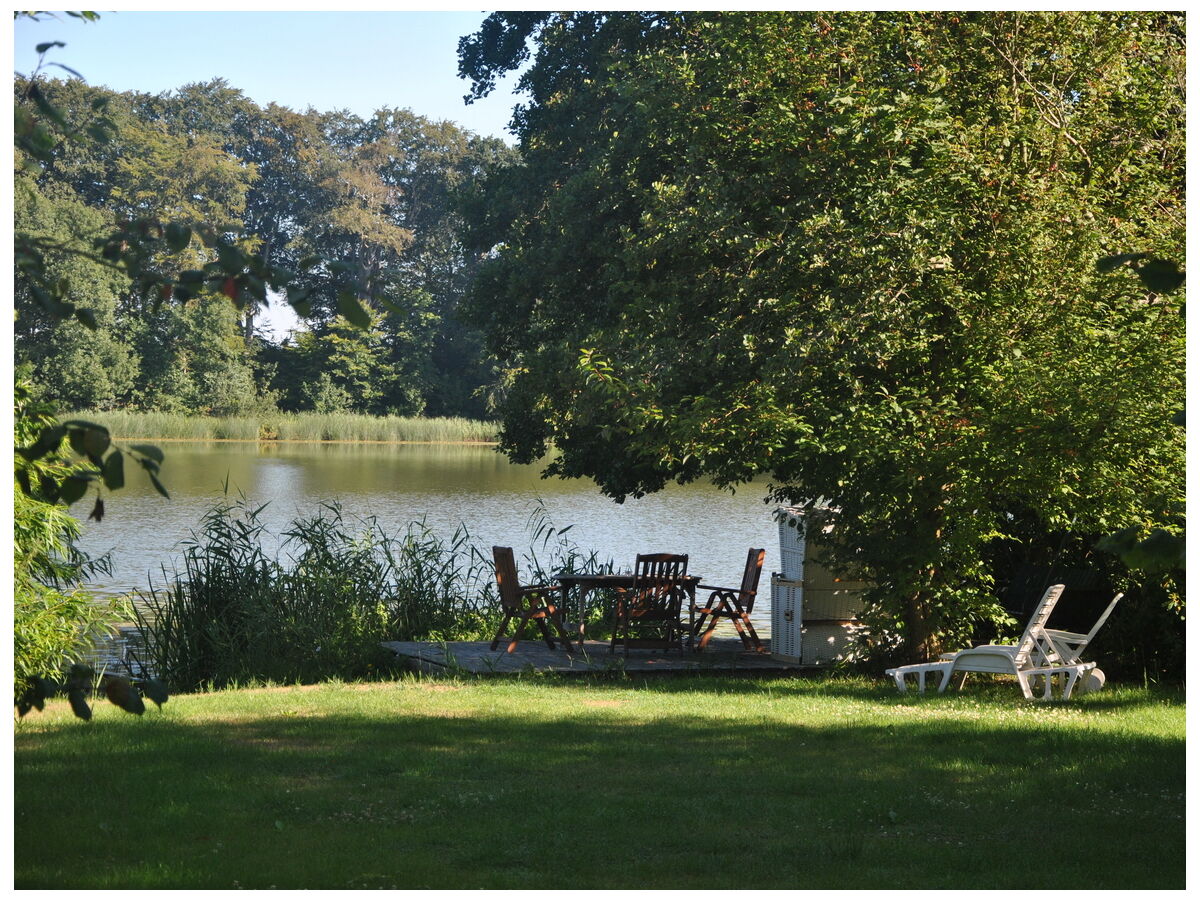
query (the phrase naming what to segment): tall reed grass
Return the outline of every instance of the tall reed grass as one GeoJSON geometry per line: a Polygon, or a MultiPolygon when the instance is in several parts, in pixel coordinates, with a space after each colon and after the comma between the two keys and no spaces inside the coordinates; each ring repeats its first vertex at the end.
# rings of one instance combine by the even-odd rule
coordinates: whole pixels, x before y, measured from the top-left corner
{"type": "MultiPolygon", "coordinates": [[[[392,660],[381,641],[491,639],[500,617],[491,553],[475,547],[463,525],[447,538],[435,533],[421,521],[410,524],[402,534],[388,535],[373,517],[348,522],[337,504],[324,504],[315,515],[295,520],[283,534],[281,550],[272,557],[263,550],[267,536],[258,508],[243,499],[223,501],[205,515],[199,529],[184,545],[182,572],[163,573],[165,586],[136,595],[134,605],[144,644],[139,666],[180,691],[265,681],[286,682],[369,677],[392,660]]],[[[612,571],[612,563],[601,564],[563,537],[571,527],[555,529],[540,502],[528,519],[533,545],[523,556],[522,569],[539,582],[558,571],[612,571]]]]}
{"type": "Polygon", "coordinates": [[[234,417],[210,417],[158,412],[122,411],[85,411],[71,414],[66,418],[83,418],[106,426],[117,440],[135,439],[329,441],[413,442],[430,443],[495,442],[498,427],[493,423],[453,417],[423,418],[389,416],[381,417],[347,413],[281,413],[234,417]]]}

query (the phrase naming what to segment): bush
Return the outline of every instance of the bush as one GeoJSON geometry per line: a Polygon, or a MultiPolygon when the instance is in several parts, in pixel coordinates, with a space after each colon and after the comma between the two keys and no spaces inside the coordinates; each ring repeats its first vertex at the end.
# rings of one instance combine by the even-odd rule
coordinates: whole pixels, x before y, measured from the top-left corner
{"type": "MultiPolygon", "coordinates": [[[[34,678],[55,679],[73,663],[80,661],[94,649],[98,639],[111,632],[111,623],[127,611],[122,600],[99,601],[77,587],[82,580],[96,572],[107,572],[107,559],[92,560],[73,545],[80,528],[65,506],[47,501],[36,492],[42,478],[59,479],[75,469],[70,464],[50,454],[30,463],[17,453],[17,470],[31,483],[30,494],[14,484],[14,696],[20,698],[34,678]]],[[[30,446],[42,428],[56,423],[48,406],[32,400],[27,385],[16,384],[15,441],[18,447],[30,446]]]]}
{"type": "Polygon", "coordinates": [[[309,681],[332,677],[365,678],[391,657],[379,644],[388,640],[444,640],[485,635],[496,619],[490,567],[470,545],[464,529],[444,541],[422,523],[414,523],[399,537],[386,535],[372,517],[353,530],[336,504],[323,505],[320,514],[295,521],[283,535],[287,561],[264,552],[266,534],[257,509],[243,500],[222,502],[205,516],[199,533],[184,545],[183,569],[168,587],[140,595],[135,606],[146,644],[148,668],[176,689],[189,690],[255,681],[309,681]]]}

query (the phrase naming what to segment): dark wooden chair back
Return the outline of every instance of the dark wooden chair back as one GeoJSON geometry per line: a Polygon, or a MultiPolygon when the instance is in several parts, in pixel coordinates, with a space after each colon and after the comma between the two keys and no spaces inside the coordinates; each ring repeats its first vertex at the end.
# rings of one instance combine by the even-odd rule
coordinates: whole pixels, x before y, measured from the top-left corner
{"type": "Polygon", "coordinates": [[[739,594],[742,608],[747,614],[752,612],[765,558],[765,549],[756,549],[752,548],[749,551],[739,594]]]}
{"type": "Polygon", "coordinates": [[[634,581],[630,594],[630,612],[634,616],[651,612],[664,612],[677,607],[681,597],[681,580],[687,573],[688,556],[672,554],[639,554],[636,558],[634,581]]]}
{"type": "Polygon", "coordinates": [[[520,588],[513,551],[512,547],[493,546],[493,552],[498,590],[502,607],[507,611],[523,609],[519,596],[520,588]]]}

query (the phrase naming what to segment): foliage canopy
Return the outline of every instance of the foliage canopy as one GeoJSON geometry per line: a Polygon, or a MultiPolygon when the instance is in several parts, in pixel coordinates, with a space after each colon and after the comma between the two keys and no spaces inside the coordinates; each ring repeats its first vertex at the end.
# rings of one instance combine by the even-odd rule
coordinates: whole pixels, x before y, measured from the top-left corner
{"type": "Polygon", "coordinates": [[[828,538],[836,559],[874,581],[877,613],[913,656],[932,653],[940,637],[964,640],[979,619],[1000,620],[988,554],[1006,541],[1044,548],[1072,536],[1182,528],[1182,435],[1168,424],[1183,405],[1183,326],[1176,270],[1158,271],[1145,260],[1183,260],[1183,17],[1167,13],[580,13],[495,13],[460,48],[460,69],[480,96],[537,48],[519,83],[530,99],[513,117],[524,162],[492,176],[472,204],[473,245],[493,252],[476,281],[473,303],[507,372],[502,448],[527,463],[556,445],[553,474],[590,477],[617,499],[705,476],[731,487],[765,473],[775,500],[828,507],[838,525],[828,538]],[[1099,259],[1111,266],[1142,264],[1139,277],[1098,272],[1099,259]]]}

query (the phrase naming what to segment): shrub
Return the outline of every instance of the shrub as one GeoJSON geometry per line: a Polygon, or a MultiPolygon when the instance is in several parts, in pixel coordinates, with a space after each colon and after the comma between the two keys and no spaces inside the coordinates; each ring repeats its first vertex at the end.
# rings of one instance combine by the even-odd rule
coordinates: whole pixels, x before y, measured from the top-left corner
{"type": "Polygon", "coordinates": [[[379,645],[386,640],[443,640],[484,635],[495,618],[489,571],[461,528],[447,541],[418,521],[400,536],[389,536],[372,517],[352,528],[336,504],[325,504],[317,515],[297,520],[284,532],[281,553],[270,557],[264,550],[266,534],[257,509],[243,500],[222,502],[204,517],[200,530],[184,547],[183,568],[167,587],[139,595],[136,605],[150,669],[174,688],[188,690],[253,681],[308,681],[331,677],[364,678],[390,657],[379,645]]]}

